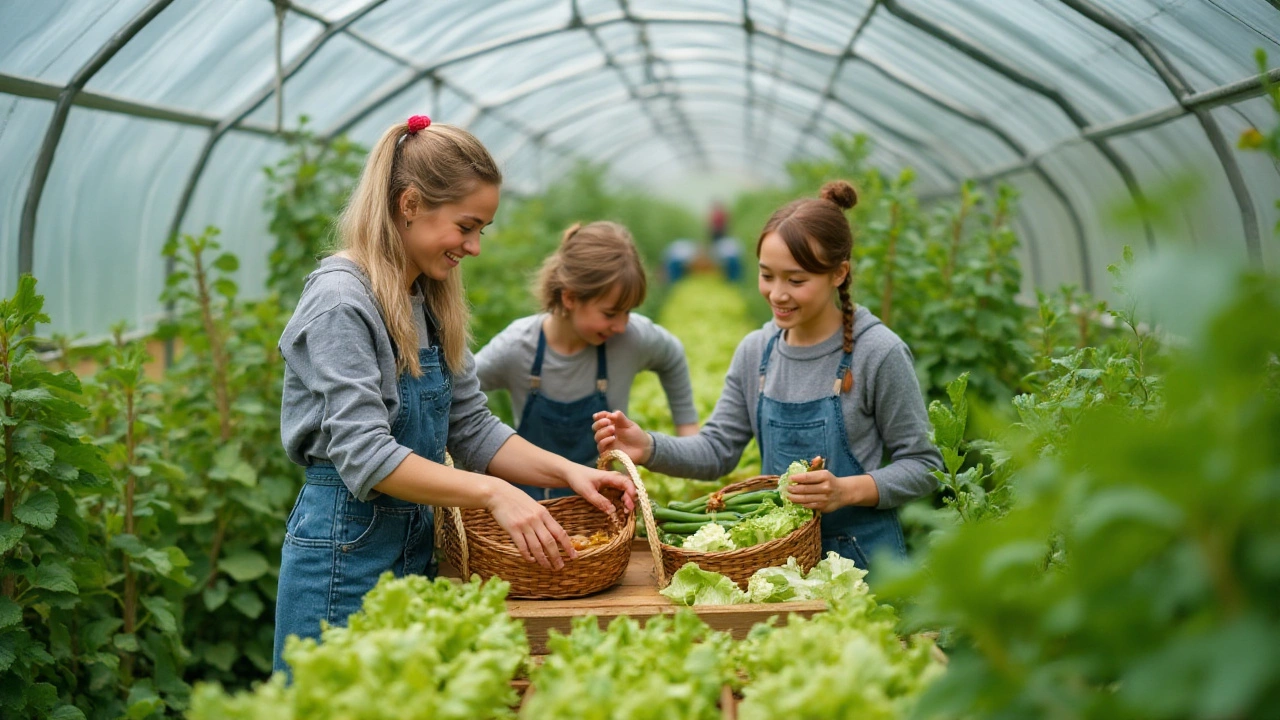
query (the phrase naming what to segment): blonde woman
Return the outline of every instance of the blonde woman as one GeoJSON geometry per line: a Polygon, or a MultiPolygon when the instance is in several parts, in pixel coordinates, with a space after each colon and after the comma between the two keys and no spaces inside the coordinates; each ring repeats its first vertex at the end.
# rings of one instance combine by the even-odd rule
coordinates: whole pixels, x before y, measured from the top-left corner
{"type": "Polygon", "coordinates": [[[488,508],[528,561],[557,569],[576,554],[567,535],[544,508],[513,484],[571,488],[606,513],[616,509],[598,490],[607,486],[624,490],[627,509],[633,507],[634,490],[624,476],[584,467],[529,444],[489,413],[468,350],[468,315],[457,265],[480,252],[481,230],[492,221],[498,206],[501,174],[487,150],[467,131],[416,116],[387,130],[373,149],[338,226],[343,249],[312,274],[278,346],[286,363],[282,413],[282,439],[290,459],[306,468],[306,480],[287,522],[277,601],[274,666],[285,670],[281,654],[287,636],[317,637],[323,620],[341,626],[383,572],[428,574],[433,548],[431,505],[488,508]],[[446,447],[462,469],[443,465],[446,447]]]}
{"type": "MultiPolygon", "coordinates": [[[[595,222],[585,225],[575,224],[564,233],[560,247],[543,262],[534,289],[544,312],[516,320],[476,354],[477,372],[483,390],[509,389],[519,434],[531,443],[581,464],[594,465],[597,453],[592,426],[594,414],[612,409],[626,411],[634,377],[647,369],[657,373],[667,396],[678,435],[693,435],[699,430],[685,353],[679,340],[649,319],[631,311],[643,302],[647,288],[646,273],[629,230],[616,222],[595,222]]],[[[569,494],[568,488],[523,487],[536,500],[569,494]]]]}

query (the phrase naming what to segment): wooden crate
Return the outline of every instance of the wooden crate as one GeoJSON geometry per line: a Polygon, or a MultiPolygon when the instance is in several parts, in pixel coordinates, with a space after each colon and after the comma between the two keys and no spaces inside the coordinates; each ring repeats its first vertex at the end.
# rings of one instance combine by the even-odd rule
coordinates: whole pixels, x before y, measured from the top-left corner
{"type": "MultiPolygon", "coordinates": [[[[555,629],[563,634],[570,633],[572,618],[594,614],[602,627],[619,615],[628,615],[643,622],[646,618],[662,614],[671,614],[681,607],[658,593],[651,553],[645,540],[637,539],[633,541],[629,565],[620,583],[609,589],[588,597],[558,600],[508,600],[507,605],[510,616],[523,620],[533,656],[545,654],[548,630],[555,629]]],[[[713,629],[730,632],[735,639],[742,639],[753,625],[775,615],[785,616],[792,612],[807,617],[826,609],[825,601],[798,601],[796,602],[715,606],[698,606],[691,608],[713,629]]],[[[457,577],[456,570],[442,563],[439,574],[444,577],[457,577]]]]}

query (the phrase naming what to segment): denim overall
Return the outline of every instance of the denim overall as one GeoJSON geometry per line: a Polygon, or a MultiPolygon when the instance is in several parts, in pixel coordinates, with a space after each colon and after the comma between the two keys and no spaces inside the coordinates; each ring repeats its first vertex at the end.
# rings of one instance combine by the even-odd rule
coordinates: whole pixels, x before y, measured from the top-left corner
{"type": "MultiPolygon", "coordinates": [[[[606,353],[604,344],[597,346],[597,370],[596,391],[575,401],[561,402],[550,400],[540,392],[541,373],[546,347],[545,331],[540,330],[537,348],[530,373],[530,391],[523,410],[517,433],[534,445],[567,458],[574,462],[594,467],[597,459],[597,448],[591,428],[594,413],[609,410],[606,393],[608,388],[606,353]]],[[[537,501],[573,495],[570,488],[545,488],[516,484],[537,501]]]]}
{"type": "MultiPolygon", "coordinates": [[[[768,342],[760,364],[760,389],[757,409],[758,437],[762,460],[762,472],[766,474],[783,474],[791,462],[821,456],[825,461],[825,467],[836,476],[845,477],[865,474],[862,465],[849,449],[839,392],[827,397],[805,402],[783,402],[765,396],[764,389],[770,356],[782,331],[778,331],[768,342]]],[[[880,552],[886,551],[905,558],[905,544],[896,509],[882,510],[871,507],[847,506],[830,513],[824,513],[821,519],[822,553],[833,551],[853,561],[859,568],[868,569],[868,559],[880,552]]],[[[851,364],[851,353],[844,353],[835,377],[841,380],[851,364]]]]}
{"type": "MultiPolygon", "coordinates": [[[[409,574],[435,575],[433,562],[434,527],[431,508],[372,491],[368,501],[360,501],[350,493],[332,463],[317,463],[305,468],[306,481],[287,520],[278,587],[273,666],[275,670],[286,670],[281,654],[287,635],[318,638],[322,619],[333,625],[346,625],[348,616],[360,609],[363,596],[374,586],[382,573],[390,569],[397,577],[409,574]]],[[[418,455],[436,462],[444,462],[452,393],[450,377],[434,341],[432,347],[418,350],[421,378],[402,372],[398,385],[399,411],[391,427],[392,437],[418,455]]],[[[426,316],[431,338],[439,337],[430,313],[426,316]]]]}

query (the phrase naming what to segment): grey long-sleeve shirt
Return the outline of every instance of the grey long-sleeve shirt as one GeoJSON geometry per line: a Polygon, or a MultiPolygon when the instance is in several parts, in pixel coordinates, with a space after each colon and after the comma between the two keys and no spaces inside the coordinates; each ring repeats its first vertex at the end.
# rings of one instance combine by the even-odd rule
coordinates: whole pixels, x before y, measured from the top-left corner
{"type": "MultiPolygon", "coordinates": [[[[840,397],[850,450],[878,485],[880,509],[893,508],[933,492],[937,485],[929,470],[942,467],[941,455],[929,439],[930,425],[908,346],[868,310],[859,305],[855,314],[855,343],[851,361],[856,389],[840,397]],[[886,454],[889,464],[881,466],[886,454]]],[[[713,479],[728,473],[737,463],[745,446],[758,432],[759,365],[765,346],[778,329],[772,321],[747,336],[738,346],[726,378],[725,387],[711,415],[697,436],[676,438],[653,432],[654,450],[648,466],[654,471],[679,476],[713,479]]],[[[779,338],[771,358],[764,391],[767,396],[783,402],[805,402],[831,395],[836,372],[842,356],[842,332],[814,346],[792,347],[779,338]]]]}
{"type": "MultiPolygon", "coordinates": [[[[304,466],[319,462],[333,462],[349,490],[361,500],[413,451],[395,440],[390,428],[400,409],[394,348],[366,276],[355,263],[340,257],[329,257],[308,278],[301,299],[280,340],[279,349],[285,361],[281,424],[282,440],[290,460],[304,466]]],[[[491,414],[475,373],[474,357],[466,353],[463,372],[453,375],[447,447],[458,466],[482,472],[514,431],[491,414]]],[[[415,313],[422,347],[430,346],[425,319],[421,311],[415,313]]]]}
{"type": "MultiPolygon", "coordinates": [[[[605,345],[609,383],[606,395],[610,409],[627,410],[633,381],[638,373],[649,369],[656,372],[667,396],[675,425],[699,422],[694,404],[688,367],[682,343],[669,332],[645,316],[632,313],[626,331],[610,338],[605,345]]],[[[511,394],[513,413],[518,422],[528,397],[530,372],[535,355],[540,331],[546,313],[516,319],[476,354],[477,372],[483,390],[508,389],[511,394]]],[[[573,402],[594,392],[597,372],[597,352],[592,346],[570,356],[564,356],[547,347],[543,363],[540,390],[547,398],[560,402],[573,402]]]]}

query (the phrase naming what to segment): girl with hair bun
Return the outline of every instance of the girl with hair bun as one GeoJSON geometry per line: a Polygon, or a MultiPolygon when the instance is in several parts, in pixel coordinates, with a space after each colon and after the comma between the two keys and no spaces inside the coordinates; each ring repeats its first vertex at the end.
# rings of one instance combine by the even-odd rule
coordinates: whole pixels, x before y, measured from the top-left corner
{"type": "MultiPolygon", "coordinates": [[[[629,230],[618,223],[601,221],[567,228],[557,251],[544,261],[533,287],[543,312],[514,321],[476,354],[477,372],[483,390],[509,389],[519,434],[537,446],[583,464],[594,466],[598,454],[591,427],[595,414],[614,408],[625,412],[634,378],[644,370],[656,371],[666,393],[678,435],[693,435],[698,429],[687,362],[680,341],[646,317],[630,312],[643,302],[647,288],[646,273],[629,230]]],[[[523,488],[536,500],[568,495],[569,489],[527,486],[523,488]]]]}
{"type": "Polygon", "coordinates": [[[467,131],[415,116],[386,130],[372,150],[337,227],[343,250],[325,260],[308,278],[297,307],[278,344],[285,363],[281,432],[288,458],[305,468],[305,481],[286,524],[277,595],[274,668],[287,671],[281,654],[288,636],[319,637],[322,624],[344,625],[383,573],[432,575],[433,506],[487,508],[527,561],[558,569],[576,553],[567,534],[547,510],[512,484],[571,488],[607,514],[617,510],[598,490],[607,486],[623,490],[626,508],[633,507],[634,490],[626,476],[584,467],[525,442],[489,412],[468,349],[468,312],[458,265],[481,251],[480,230],[491,222],[499,203],[500,170],[485,147],[467,131]],[[458,462],[457,468],[444,465],[446,448],[458,462]]]}
{"type": "Polygon", "coordinates": [[[708,421],[695,437],[677,438],[644,431],[621,412],[599,413],[593,426],[599,450],[619,449],[656,472],[711,480],[732,471],[751,438],[758,440],[764,474],[781,474],[792,461],[820,456],[826,460],[825,469],[791,477],[790,500],[823,513],[821,521],[823,552],[835,551],[865,569],[878,553],[905,556],[905,544],[897,513],[898,506],[932,493],[937,485],[929,470],[943,466],[940,454],[929,440],[930,426],[909,349],[901,339],[864,307],[856,306],[850,298],[852,234],[845,212],[858,200],[851,184],[834,180],[823,187],[819,198],[798,199],[773,212],[758,238],[759,292],[770,304],[774,318],[742,341],[736,350],[722,394],[708,421]]]}

